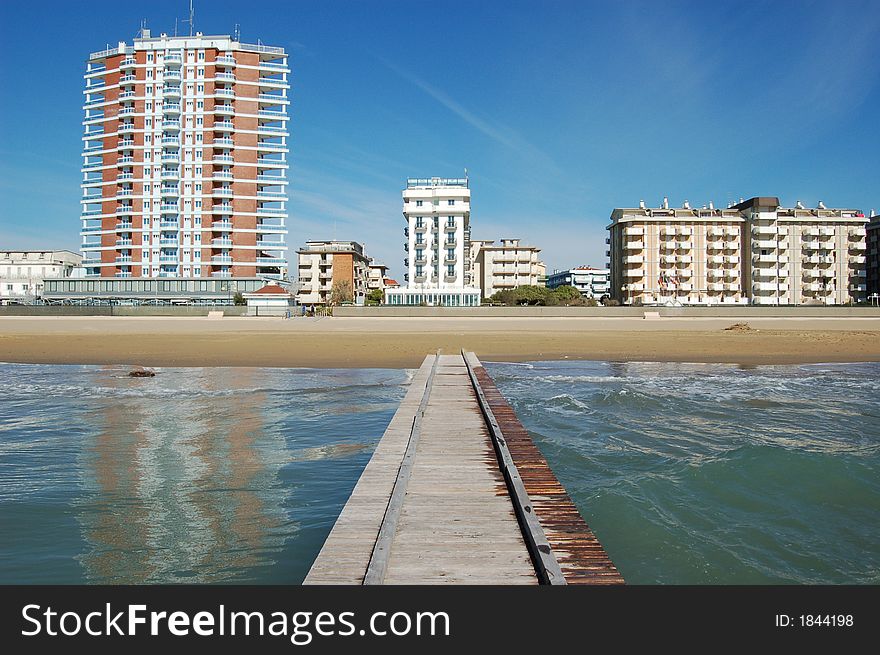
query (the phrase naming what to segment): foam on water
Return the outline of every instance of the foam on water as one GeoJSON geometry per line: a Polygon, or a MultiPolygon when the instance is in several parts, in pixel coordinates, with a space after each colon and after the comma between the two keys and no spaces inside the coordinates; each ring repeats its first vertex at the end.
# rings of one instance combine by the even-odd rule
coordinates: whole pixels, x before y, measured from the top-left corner
{"type": "Polygon", "coordinates": [[[628,581],[635,583],[877,583],[880,566],[880,371],[880,364],[836,364],[744,367],[709,364],[566,362],[535,362],[531,368],[501,364],[487,365],[502,392],[507,397],[628,581]]]}

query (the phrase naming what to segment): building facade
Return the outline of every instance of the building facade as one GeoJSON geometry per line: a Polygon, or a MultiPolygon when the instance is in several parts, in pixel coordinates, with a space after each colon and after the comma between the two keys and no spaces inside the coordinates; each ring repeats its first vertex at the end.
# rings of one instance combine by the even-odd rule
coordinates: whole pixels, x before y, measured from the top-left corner
{"type": "Polygon", "coordinates": [[[44,289],[44,281],[48,278],[71,278],[76,268],[80,266],[82,258],[79,254],[64,250],[32,251],[8,251],[0,251],[0,303],[17,302],[22,301],[29,302],[41,297],[44,289]]]}
{"type": "Polygon", "coordinates": [[[369,270],[368,283],[367,287],[368,291],[379,290],[384,292],[386,286],[387,272],[388,268],[386,265],[378,263],[370,263],[368,267],[369,270]]]}
{"type": "Polygon", "coordinates": [[[584,298],[591,298],[598,299],[610,294],[610,269],[598,269],[587,266],[581,266],[572,269],[561,271],[555,271],[547,276],[546,283],[547,288],[552,289],[567,285],[576,288],[584,298]]]}
{"type": "Polygon", "coordinates": [[[473,283],[470,267],[470,191],[467,178],[409,178],[403,193],[403,215],[407,225],[404,229],[406,258],[405,287],[386,290],[386,303],[393,305],[414,305],[475,306],[480,304],[480,290],[473,283]]]}
{"type": "Polygon", "coordinates": [[[541,249],[533,246],[520,245],[520,239],[501,239],[499,244],[485,240],[471,242],[471,251],[472,261],[471,272],[475,285],[479,287],[483,298],[487,298],[499,291],[513,289],[520,286],[537,285],[546,272],[544,263],[537,257],[541,249]]]}
{"type": "Polygon", "coordinates": [[[289,66],[284,48],[241,43],[227,36],[151,37],[146,29],[138,39],[90,55],[85,77],[82,222],[82,249],[87,278],[287,278],[286,229],[289,66]]]}
{"type": "Polygon", "coordinates": [[[334,301],[332,293],[335,284],[348,282],[351,286],[353,296],[352,301],[361,304],[367,295],[370,275],[369,268],[370,260],[366,255],[362,244],[352,241],[308,241],[303,249],[298,250],[298,275],[300,284],[297,300],[302,305],[327,305],[334,301]]]}
{"type": "Polygon", "coordinates": [[[608,237],[612,296],[624,303],[717,305],[734,304],[786,305],[815,304],[840,304],[862,301],[866,295],[865,220],[862,211],[851,209],[828,209],[820,202],[816,209],[808,209],[799,202],[792,208],[782,208],[777,197],[756,197],[724,209],[711,206],[693,210],[686,201],[682,208],[670,208],[665,198],[661,207],[617,208],[612,213],[608,237]]]}
{"type": "MultiPolygon", "coordinates": [[[[865,231],[866,259],[866,287],[865,291],[870,299],[873,296],[880,296],[880,215],[875,215],[872,208],[870,219],[865,231]]],[[[878,299],[874,298],[875,303],[878,299]]]]}

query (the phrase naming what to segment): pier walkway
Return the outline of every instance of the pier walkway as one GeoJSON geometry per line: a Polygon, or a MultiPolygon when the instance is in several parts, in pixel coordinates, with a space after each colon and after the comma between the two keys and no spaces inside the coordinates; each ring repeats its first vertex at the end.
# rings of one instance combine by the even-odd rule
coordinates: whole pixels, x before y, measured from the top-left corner
{"type": "Polygon", "coordinates": [[[430,355],[425,359],[306,578],[306,584],[621,584],[622,578],[479,361],[471,352],[458,355],[430,355]]]}

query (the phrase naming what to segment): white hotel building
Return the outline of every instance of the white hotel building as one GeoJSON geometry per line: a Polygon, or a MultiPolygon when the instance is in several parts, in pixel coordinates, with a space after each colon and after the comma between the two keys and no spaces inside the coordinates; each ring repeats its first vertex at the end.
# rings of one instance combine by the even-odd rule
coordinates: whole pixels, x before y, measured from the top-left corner
{"type": "Polygon", "coordinates": [[[403,193],[403,215],[407,224],[404,229],[406,258],[405,286],[386,289],[385,302],[390,305],[411,305],[478,306],[480,302],[480,289],[471,281],[470,260],[470,191],[467,178],[409,178],[403,193]]]}
{"type": "Polygon", "coordinates": [[[795,305],[804,304],[842,304],[862,300],[865,296],[865,217],[861,211],[852,209],[828,209],[820,202],[816,209],[808,209],[798,202],[794,208],[782,208],[777,197],[756,197],[722,210],[711,206],[695,209],[686,202],[682,208],[670,208],[665,198],[661,208],[648,208],[642,202],[638,208],[617,208],[612,213],[608,237],[612,295],[623,303],[712,305],[725,304],[795,305]]]}
{"type": "Polygon", "coordinates": [[[289,67],[283,48],[240,43],[228,36],[151,37],[144,29],[141,38],[90,55],[85,76],[82,224],[83,265],[88,278],[278,278],[287,279],[286,229],[289,67]]]}

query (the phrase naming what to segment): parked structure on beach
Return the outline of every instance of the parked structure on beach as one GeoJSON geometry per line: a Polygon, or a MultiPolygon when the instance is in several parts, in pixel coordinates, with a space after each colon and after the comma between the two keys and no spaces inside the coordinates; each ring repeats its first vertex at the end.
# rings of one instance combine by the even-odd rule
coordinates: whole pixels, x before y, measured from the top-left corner
{"type": "Polygon", "coordinates": [[[581,266],[569,270],[555,271],[547,276],[546,283],[547,288],[552,289],[568,285],[576,288],[584,298],[593,298],[598,299],[609,294],[610,287],[609,283],[610,273],[609,269],[598,269],[588,266],[581,266]]]}
{"type": "Polygon", "coordinates": [[[386,289],[386,303],[392,305],[411,305],[476,306],[480,304],[480,290],[473,282],[470,269],[470,191],[467,178],[409,178],[403,191],[403,215],[406,222],[404,248],[407,254],[404,263],[406,267],[405,287],[386,289]]]}
{"type": "Polygon", "coordinates": [[[870,218],[865,233],[866,246],[867,250],[866,261],[866,272],[867,284],[865,290],[869,298],[873,296],[880,296],[880,214],[875,215],[872,208],[870,218]]]}
{"type": "Polygon", "coordinates": [[[352,241],[307,241],[303,249],[298,250],[298,274],[300,285],[297,300],[302,305],[327,305],[339,300],[332,297],[334,285],[350,285],[352,295],[351,300],[361,305],[368,291],[370,259],[366,255],[362,244],[352,241]]]}
{"type": "Polygon", "coordinates": [[[766,305],[839,304],[862,301],[866,296],[865,215],[856,209],[828,209],[821,202],[811,210],[799,202],[792,208],[782,208],[777,197],[756,197],[721,210],[711,205],[692,209],[686,201],[681,208],[671,208],[665,198],[660,208],[647,208],[643,201],[638,208],[616,208],[611,215],[609,250],[612,296],[624,303],[716,305],[748,303],[766,305]]]}
{"type": "Polygon", "coordinates": [[[45,278],[71,278],[82,261],[81,255],[65,250],[50,250],[10,251],[0,251],[0,305],[12,302],[31,302],[42,295],[45,278]]]}
{"type": "Polygon", "coordinates": [[[82,229],[84,264],[89,278],[217,278],[243,280],[236,288],[250,287],[247,279],[287,279],[286,232],[288,62],[284,48],[241,43],[229,36],[152,36],[145,28],[131,46],[124,43],[90,55],[87,66],[84,108],[82,229]]]}
{"type": "Polygon", "coordinates": [[[540,280],[545,273],[545,264],[538,259],[539,247],[521,245],[519,239],[501,239],[498,245],[489,240],[471,241],[470,247],[471,265],[471,273],[475,286],[479,286],[483,298],[488,298],[498,291],[507,290],[526,285],[538,285],[540,280]]]}

